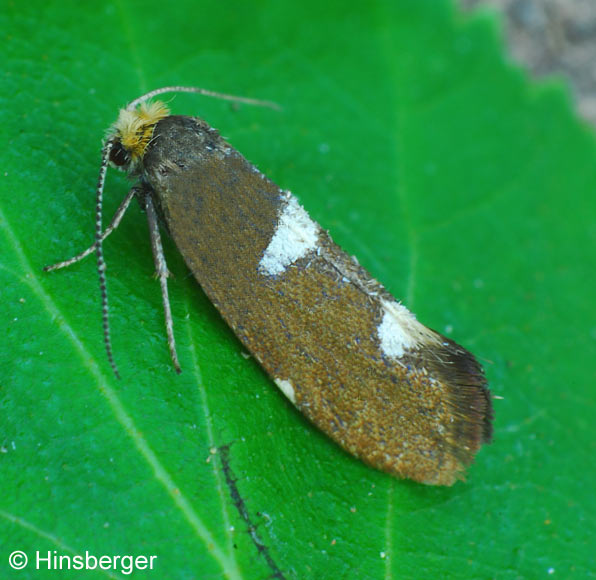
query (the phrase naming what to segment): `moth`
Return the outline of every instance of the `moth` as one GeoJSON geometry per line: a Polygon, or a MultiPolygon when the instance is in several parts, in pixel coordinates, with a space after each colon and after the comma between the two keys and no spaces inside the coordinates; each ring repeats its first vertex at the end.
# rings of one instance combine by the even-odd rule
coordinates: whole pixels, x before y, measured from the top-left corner
{"type": "Polygon", "coordinates": [[[473,355],[457,343],[422,324],[353,258],[333,242],[328,232],[312,219],[294,195],[272,182],[199,117],[171,115],[165,103],[151,99],[165,92],[194,92],[252,104],[272,105],[190,87],[161,87],[134,100],[121,110],[104,143],[97,192],[95,244],[77,256],[45,269],[63,268],[96,251],[98,259],[106,349],[112,366],[118,375],[110,344],[103,240],[116,228],[134,197],[147,215],[156,272],[162,292],[169,349],[175,369],[180,372],[167,289],[168,272],[161,242],[160,226],[170,235],[197,281],[239,339],[296,408],[347,451],[372,466],[395,476],[433,485],[451,485],[462,476],[482,444],[490,442],[493,416],[491,397],[482,368],[473,355]],[[105,230],[102,225],[102,199],[107,168],[111,164],[137,180],[105,230]]]}

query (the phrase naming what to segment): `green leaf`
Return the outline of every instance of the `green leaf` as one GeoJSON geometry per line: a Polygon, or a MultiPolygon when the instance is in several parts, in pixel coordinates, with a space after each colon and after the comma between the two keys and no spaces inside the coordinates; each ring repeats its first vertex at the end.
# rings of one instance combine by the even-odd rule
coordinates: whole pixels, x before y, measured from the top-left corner
{"type": "MultiPolygon", "coordinates": [[[[1,322],[5,337],[0,347],[0,546],[0,577],[61,578],[60,572],[35,569],[35,554],[157,555],[153,571],[135,572],[135,578],[291,578],[594,578],[595,495],[593,422],[596,345],[594,306],[596,144],[592,133],[577,120],[561,83],[534,83],[505,61],[492,17],[462,18],[444,1],[303,2],[42,2],[38,0],[6,7],[0,17],[5,58],[1,97],[2,157],[0,223],[1,322]],[[172,243],[166,243],[175,329],[183,373],[177,377],[169,360],[144,215],[134,206],[105,245],[114,352],[123,380],[113,378],[103,348],[97,278],[93,257],[60,273],[43,274],[41,267],[77,253],[93,241],[94,193],[101,137],[122,104],[154,87],[180,83],[280,102],[283,112],[240,106],[190,95],[179,95],[170,103],[176,113],[199,115],[223,132],[240,151],[283,187],[295,192],[314,218],[428,325],[449,334],[483,359],[496,401],[495,442],[481,451],[467,481],[446,489],[395,480],[349,457],[300,417],[243,349],[186,270],[172,243]],[[12,573],[7,560],[12,550],[23,550],[30,558],[28,569],[12,573]],[[221,447],[226,448],[233,486],[222,467],[221,447]]],[[[124,177],[111,172],[106,187],[106,214],[113,212],[129,187],[124,177]]],[[[122,569],[71,573],[63,577],[123,578],[122,569]]]]}

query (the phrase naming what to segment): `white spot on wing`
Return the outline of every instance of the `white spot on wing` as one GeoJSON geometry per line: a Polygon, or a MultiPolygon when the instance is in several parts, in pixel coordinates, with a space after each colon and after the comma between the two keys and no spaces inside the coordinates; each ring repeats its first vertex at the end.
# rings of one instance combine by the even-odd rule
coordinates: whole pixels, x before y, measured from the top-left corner
{"type": "Polygon", "coordinates": [[[377,329],[382,351],[388,356],[394,358],[402,358],[405,351],[420,348],[423,343],[436,343],[438,339],[435,333],[417,321],[414,315],[403,305],[393,301],[381,300],[381,304],[384,312],[383,318],[377,329]]]}
{"type": "Polygon", "coordinates": [[[289,195],[285,206],[281,214],[274,234],[260,261],[259,268],[269,275],[276,275],[284,272],[286,268],[297,260],[305,256],[317,247],[319,231],[319,226],[310,217],[294,196],[289,195]]]}
{"type": "Polygon", "coordinates": [[[285,396],[294,404],[296,404],[295,393],[292,383],[288,380],[278,379],[274,379],[275,383],[285,396]]]}

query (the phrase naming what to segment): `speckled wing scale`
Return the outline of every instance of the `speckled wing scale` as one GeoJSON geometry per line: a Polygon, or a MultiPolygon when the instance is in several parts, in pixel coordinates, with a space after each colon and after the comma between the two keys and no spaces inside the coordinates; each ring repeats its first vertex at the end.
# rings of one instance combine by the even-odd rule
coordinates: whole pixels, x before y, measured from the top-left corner
{"type": "MultiPolygon", "coordinates": [[[[372,466],[395,475],[428,484],[450,485],[460,478],[482,443],[490,441],[492,412],[490,396],[481,367],[470,352],[422,324],[331,239],[327,232],[314,222],[292,194],[279,188],[219,136],[218,132],[196,117],[162,115],[151,127],[151,136],[134,166],[124,166],[141,181],[139,197],[150,200],[194,276],[232,329],[285,395],[307,417],[345,449],[372,466]]],[[[112,138],[116,153],[120,154],[121,135],[112,138]]]]}

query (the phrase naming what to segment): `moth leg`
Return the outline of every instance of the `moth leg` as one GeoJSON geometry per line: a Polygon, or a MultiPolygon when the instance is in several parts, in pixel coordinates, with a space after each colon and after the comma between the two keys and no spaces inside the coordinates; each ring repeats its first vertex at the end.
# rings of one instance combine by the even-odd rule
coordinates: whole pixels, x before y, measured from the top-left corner
{"type": "Polygon", "coordinates": [[[146,212],[148,221],[151,244],[156,271],[156,275],[159,279],[161,289],[165,320],[168,345],[171,358],[177,373],[181,371],[176,351],[175,340],[173,330],[173,323],[169,298],[167,284],[167,279],[169,274],[162,246],[157,216],[154,205],[149,192],[145,192],[143,197],[142,204],[146,212]]]}
{"type": "MultiPolygon", "coordinates": [[[[101,235],[100,241],[105,240],[119,225],[132,199],[139,194],[141,190],[137,187],[133,187],[128,193],[118,208],[108,226],[101,235]]],[[[45,271],[51,271],[67,267],[85,258],[96,250],[98,242],[96,240],[92,245],[82,252],[75,256],[67,260],[51,265],[46,266],[42,269],[45,271]]]]}

